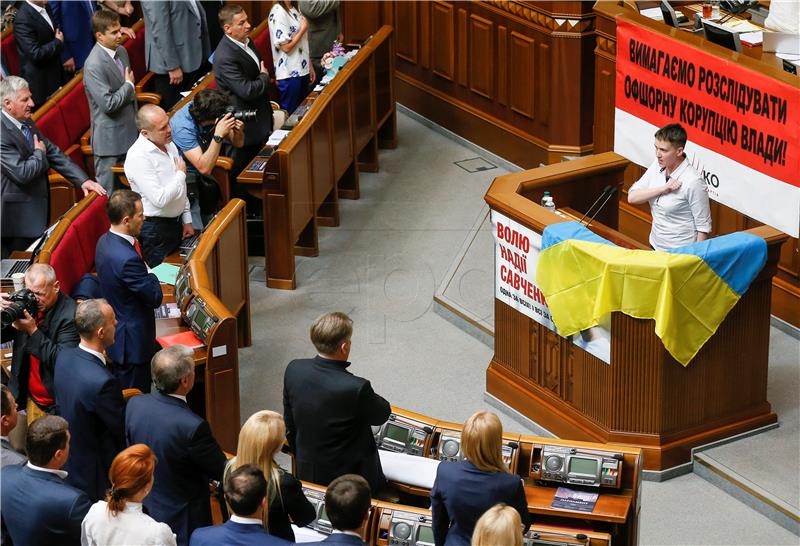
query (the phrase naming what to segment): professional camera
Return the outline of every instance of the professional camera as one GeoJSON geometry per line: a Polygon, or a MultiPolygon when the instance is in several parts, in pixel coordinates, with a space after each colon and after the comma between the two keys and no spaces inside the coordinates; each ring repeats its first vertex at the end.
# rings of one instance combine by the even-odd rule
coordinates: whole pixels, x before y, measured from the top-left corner
{"type": "Polygon", "coordinates": [[[230,106],[226,108],[226,113],[231,113],[235,120],[240,120],[246,122],[255,121],[257,114],[256,110],[239,110],[238,112],[234,106],[230,106]]]}
{"type": "Polygon", "coordinates": [[[8,295],[11,305],[2,311],[0,315],[0,326],[5,329],[15,321],[24,317],[24,311],[28,311],[31,316],[36,316],[39,308],[38,301],[35,295],[28,289],[23,289],[8,295]]]}

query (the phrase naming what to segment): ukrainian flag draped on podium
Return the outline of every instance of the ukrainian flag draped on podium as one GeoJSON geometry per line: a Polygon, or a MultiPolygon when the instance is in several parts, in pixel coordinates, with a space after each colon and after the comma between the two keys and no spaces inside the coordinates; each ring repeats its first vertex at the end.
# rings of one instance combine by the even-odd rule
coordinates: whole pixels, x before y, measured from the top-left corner
{"type": "Polygon", "coordinates": [[[537,283],[544,294],[559,334],[568,336],[597,325],[605,314],[618,311],[636,318],[655,320],[655,331],[673,358],[686,366],[714,333],[766,263],[767,247],[765,240],[749,233],[735,233],[692,244],[666,252],[624,249],[598,236],[578,222],[564,222],[545,227],[536,276],[537,283]]]}

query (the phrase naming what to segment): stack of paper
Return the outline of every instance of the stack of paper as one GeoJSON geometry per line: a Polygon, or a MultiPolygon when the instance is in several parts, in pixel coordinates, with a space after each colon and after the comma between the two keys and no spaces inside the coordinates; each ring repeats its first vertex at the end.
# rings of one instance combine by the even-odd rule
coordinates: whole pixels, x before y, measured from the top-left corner
{"type": "Polygon", "coordinates": [[[763,32],[759,31],[760,32],[746,32],[739,34],[741,43],[747,46],[753,47],[759,45],[763,43],[763,32]]]}
{"type": "Polygon", "coordinates": [[[273,132],[270,136],[266,144],[268,146],[272,146],[274,147],[279,145],[285,137],[289,134],[289,130],[278,129],[273,132]]]}

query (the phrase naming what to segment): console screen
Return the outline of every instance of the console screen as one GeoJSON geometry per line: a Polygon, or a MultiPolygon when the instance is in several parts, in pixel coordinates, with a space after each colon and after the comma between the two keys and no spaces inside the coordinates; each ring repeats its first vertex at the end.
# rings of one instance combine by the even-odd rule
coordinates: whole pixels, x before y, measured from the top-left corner
{"type": "Polygon", "coordinates": [[[575,457],[574,456],[570,458],[569,467],[569,473],[571,474],[575,473],[577,474],[597,476],[598,461],[594,459],[575,457]]]}
{"type": "Polygon", "coordinates": [[[324,522],[329,522],[326,509],[324,505],[325,504],[323,504],[320,515],[318,519],[324,522]]]}
{"type": "Polygon", "coordinates": [[[176,302],[177,302],[179,307],[182,307],[183,301],[189,291],[190,286],[189,281],[188,273],[179,274],[175,287],[176,302]]]}
{"type": "Polygon", "coordinates": [[[417,542],[433,545],[435,543],[432,527],[421,525],[418,528],[417,542]]]}
{"type": "Polygon", "coordinates": [[[391,424],[392,423],[387,423],[386,428],[386,437],[401,443],[404,444],[407,442],[409,434],[409,430],[406,428],[391,424]]]}

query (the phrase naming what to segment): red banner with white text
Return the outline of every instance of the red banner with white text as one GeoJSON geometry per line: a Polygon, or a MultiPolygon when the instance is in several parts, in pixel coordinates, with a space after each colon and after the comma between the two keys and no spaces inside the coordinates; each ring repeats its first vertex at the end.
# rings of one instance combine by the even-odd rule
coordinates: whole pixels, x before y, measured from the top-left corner
{"type": "Polygon", "coordinates": [[[690,162],[704,176],[711,198],[745,214],[796,237],[800,231],[800,86],[779,81],[665,35],[623,20],[617,20],[616,100],[615,105],[615,151],[640,165],[647,166],[654,161],[653,133],[660,127],[673,122],[679,123],[687,130],[689,141],[685,149],[690,162]]]}

